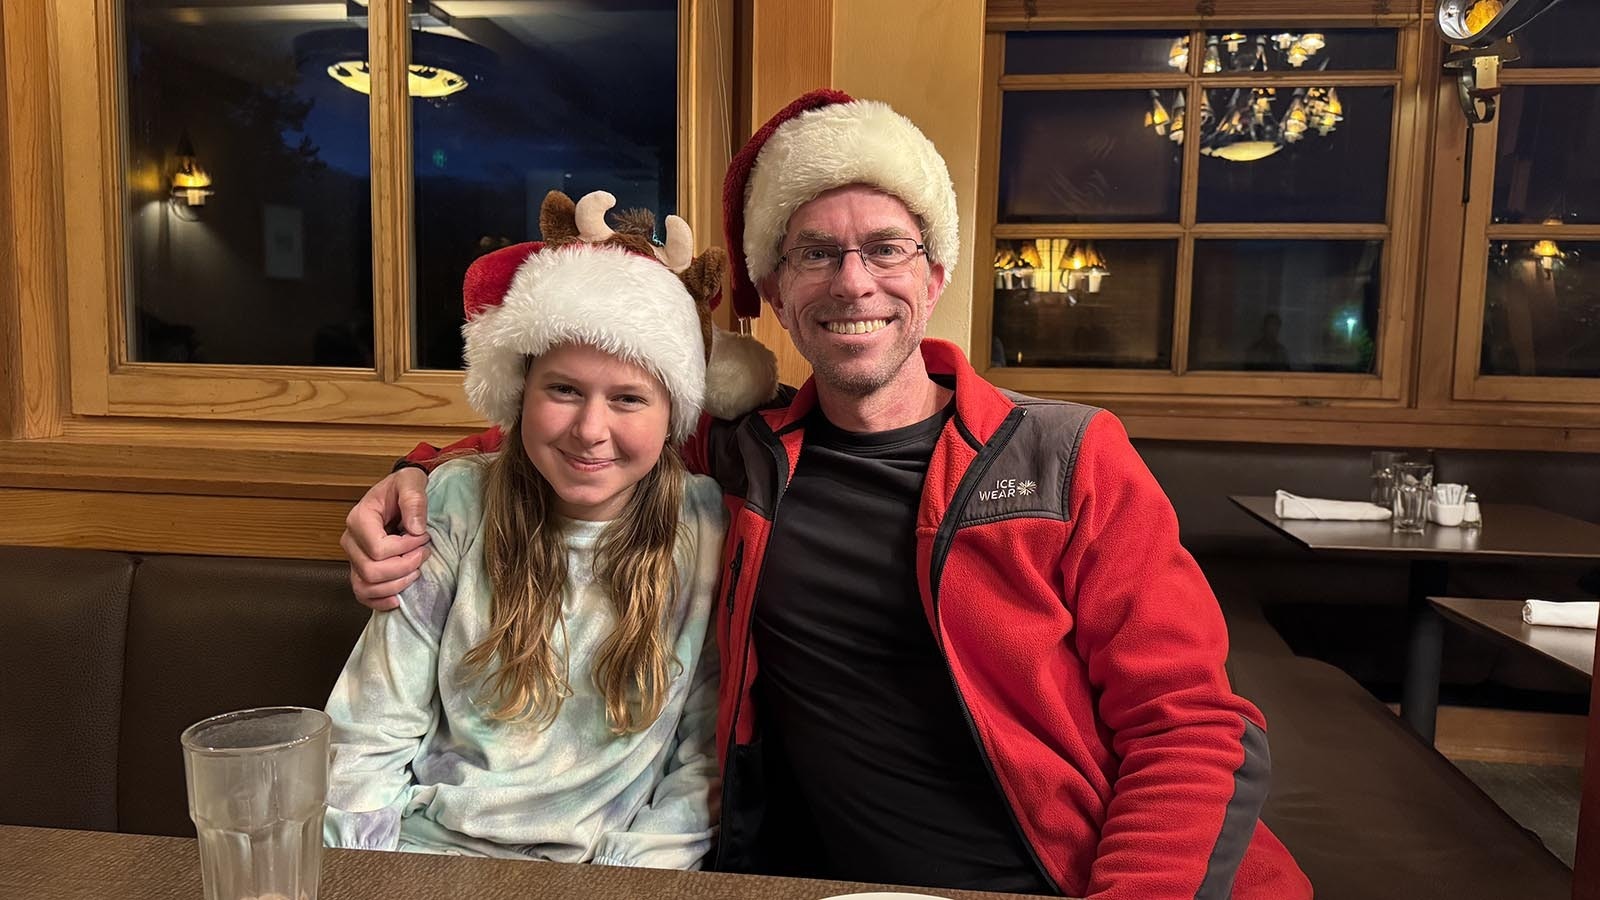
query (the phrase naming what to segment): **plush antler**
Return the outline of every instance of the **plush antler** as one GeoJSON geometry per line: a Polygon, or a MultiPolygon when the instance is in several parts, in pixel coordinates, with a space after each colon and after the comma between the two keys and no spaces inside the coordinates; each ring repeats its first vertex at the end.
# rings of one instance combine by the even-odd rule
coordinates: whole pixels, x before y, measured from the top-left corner
{"type": "Polygon", "coordinates": [[[605,223],[605,213],[617,203],[615,197],[607,191],[596,191],[588,194],[578,201],[575,208],[575,220],[579,238],[585,242],[594,243],[604,242],[614,236],[614,231],[605,223]]]}
{"type": "Polygon", "coordinates": [[[668,268],[681,275],[689,266],[693,258],[693,236],[689,225],[680,216],[668,215],[665,220],[666,241],[664,248],[657,249],[657,255],[668,268]]]}

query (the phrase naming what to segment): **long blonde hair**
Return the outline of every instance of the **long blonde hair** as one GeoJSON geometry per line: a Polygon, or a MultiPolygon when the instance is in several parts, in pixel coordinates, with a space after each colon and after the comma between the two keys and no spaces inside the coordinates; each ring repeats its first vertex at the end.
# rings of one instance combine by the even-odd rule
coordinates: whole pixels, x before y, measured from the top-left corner
{"type": "MultiPolygon", "coordinates": [[[[568,675],[571,661],[559,655],[552,640],[558,626],[565,635],[561,593],[567,578],[566,549],[555,511],[556,494],[522,449],[520,420],[504,437],[501,452],[485,464],[486,563],[492,591],[490,633],[462,659],[466,672],[484,678],[493,719],[549,725],[571,691],[568,675]]],[[[606,587],[618,620],[595,660],[593,678],[603,695],[611,731],[618,735],[647,729],[659,716],[677,661],[667,642],[665,626],[675,592],[678,565],[674,557],[686,469],[676,450],[668,444],[650,472],[640,480],[621,514],[603,529],[595,553],[595,579],[606,587]]]]}

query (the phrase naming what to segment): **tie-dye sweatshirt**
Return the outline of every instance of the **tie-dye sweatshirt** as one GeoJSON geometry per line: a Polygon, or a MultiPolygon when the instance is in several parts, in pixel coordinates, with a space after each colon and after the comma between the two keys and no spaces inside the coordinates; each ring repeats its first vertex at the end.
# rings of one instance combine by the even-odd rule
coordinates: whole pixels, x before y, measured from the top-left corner
{"type": "Polygon", "coordinates": [[[460,660],[488,634],[492,598],[486,566],[481,464],[459,459],[437,467],[428,483],[428,527],[433,549],[416,582],[401,593],[399,610],[374,613],[332,692],[326,709],[333,721],[333,756],[324,839],[329,846],[466,854],[668,868],[698,867],[713,837],[718,779],[714,746],[717,658],[709,621],[726,518],[720,491],[712,479],[691,475],[686,482],[676,556],[679,580],[665,629],[677,661],[663,711],[648,730],[620,736],[610,732],[603,696],[592,679],[596,654],[617,620],[604,587],[593,575],[594,549],[604,523],[563,520],[569,575],[554,649],[567,652],[571,693],[546,728],[488,719],[483,680],[467,674],[460,660]]]}

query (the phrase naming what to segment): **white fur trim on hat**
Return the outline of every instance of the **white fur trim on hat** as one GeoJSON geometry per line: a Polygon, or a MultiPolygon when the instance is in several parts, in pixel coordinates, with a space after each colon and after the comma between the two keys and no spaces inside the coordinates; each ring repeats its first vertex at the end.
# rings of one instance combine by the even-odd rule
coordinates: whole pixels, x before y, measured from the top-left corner
{"type": "Polygon", "coordinates": [[[790,217],[801,206],[828,190],[857,182],[876,187],[900,199],[925,225],[923,240],[929,260],[952,272],[959,252],[959,228],[956,198],[946,164],[931,141],[908,119],[881,101],[855,100],[806,111],[785,122],[764,142],[746,186],[743,249],[751,281],[757,281],[774,271],[790,217]]]}
{"type": "Polygon", "coordinates": [[[520,414],[526,374],[524,360],[564,343],[583,343],[643,366],[661,380],[672,397],[671,440],[679,443],[697,426],[705,390],[705,352],[699,317],[693,300],[676,274],[659,262],[617,247],[574,244],[534,252],[517,270],[502,302],[478,313],[464,325],[467,399],[474,409],[504,430],[510,430],[520,414]]]}

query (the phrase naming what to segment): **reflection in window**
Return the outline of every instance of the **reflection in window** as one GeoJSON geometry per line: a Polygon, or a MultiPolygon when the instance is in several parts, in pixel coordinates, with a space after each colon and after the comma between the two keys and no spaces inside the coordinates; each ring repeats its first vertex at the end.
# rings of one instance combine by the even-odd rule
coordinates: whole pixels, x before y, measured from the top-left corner
{"type": "Polygon", "coordinates": [[[1594,37],[1600,33],[1600,5],[1590,0],[1565,0],[1542,13],[1515,35],[1514,42],[1522,57],[1506,64],[1518,68],[1567,68],[1600,67],[1600,44],[1594,37]]]}
{"type": "Polygon", "coordinates": [[[1493,216],[1496,223],[1540,223],[1563,224],[1600,222],[1600,169],[1595,168],[1593,148],[1600,142],[1600,85],[1512,85],[1504,88],[1499,105],[1493,216]]]}
{"type": "Polygon", "coordinates": [[[1287,89],[1245,88],[1207,89],[1211,107],[1225,111],[1241,107],[1245,116],[1258,114],[1267,127],[1242,139],[1256,141],[1261,156],[1237,157],[1228,152],[1244,145],[1227,146],[1221,135],[1211,135],[1212,144],[1224,146],[1221,151],[1208,154],[1203,146],[1198,182],[1198,220],[1204,222],[1355,222],[1380,223],[1386,220],[1388,169],[1393,103],[1393,87],[1287,89]]]}
{"type": "Polygon", "coordinates": [[[994,261],[995,299],[991,366],[1074,367],[1169,369],[1177,247],[1175,241],[1145,240],[1096,241],[1043,237],[1036,240],[999,240],[994,261]]]}
{"type": "MultiPolygon", "coordinates": [[[[671,0],[643,0],[622,4],[583,0],[559,4],[460,4],[464,14],[413,31],[412,66],[447,66],[470,47],[491,56],[466,89],[439,99],[417,98],[412,103],[415,200],[416,284],[413,328],[415,363],[420,368],[451,369],[461,366],[461,279],[474,258],[501,246],[538,238],[538,210],[547,191],[557,188],[574,197],[602,189],[617,196],[617,210],[641,207],[657,212],[658,223],[677,207],[677,4],[671,0]]],[[[716,223],[691,223],[704,230],[716,223]]]]}
{"type": "Polygon", "coordinates": [[[1003,100],[998,218],[1003,222],[1176,222],[1179,208],[1180,152],[1177,142],[1151,138],[1143,121],[1151,106],[1149,90],[1119,90],[1111,91],[1008,91],[1003,100]]]}
{"type": "Polygon", "coordinates": [[[1188,367],[1194,370],[1341,372],[1370,373],[1375,369],[1382,241],[1324,240],[1204,240],[1196,242],[1188,367]]]}
{"type": "Polygon", "coordinates": [[[370,191],[367,98],[303,66],[298,41],[320,31],[341,32],[364,45],[366,31],[337,5],[317,4],[288,21],[265,7],[176,6],[154,0],[126,0],[126,150],[129,358],[136,361],[372,367],[370,191]]]}
{"type": "Polygon", "coordinates": [[[1278,27],[1266,29],[1235,29],[1206,32],[1203,36],[1201,74],[1298,70],[1311,71],[1392,70],[1396,63],[1397,36],[1393,30],[1304,30],[1293,28],[1278,27]]]}
{"type": "Polygon", "coordinates": [[[1004,58],[1007,75],[1036,74],[1085,74],[1170,72],[1174,69],[1183,72],[1187,61],[1188,34],[1177,32],[1059,31],[1024,32],[1007,32],[1004,58]]]}
{"type": "Polygon", "coordinates": [[[1490,247],[1480,374],[1487,375],[1600,378],[1600,268],[1600,242],[1546,240],[1494,242],[1490,247]]]}

